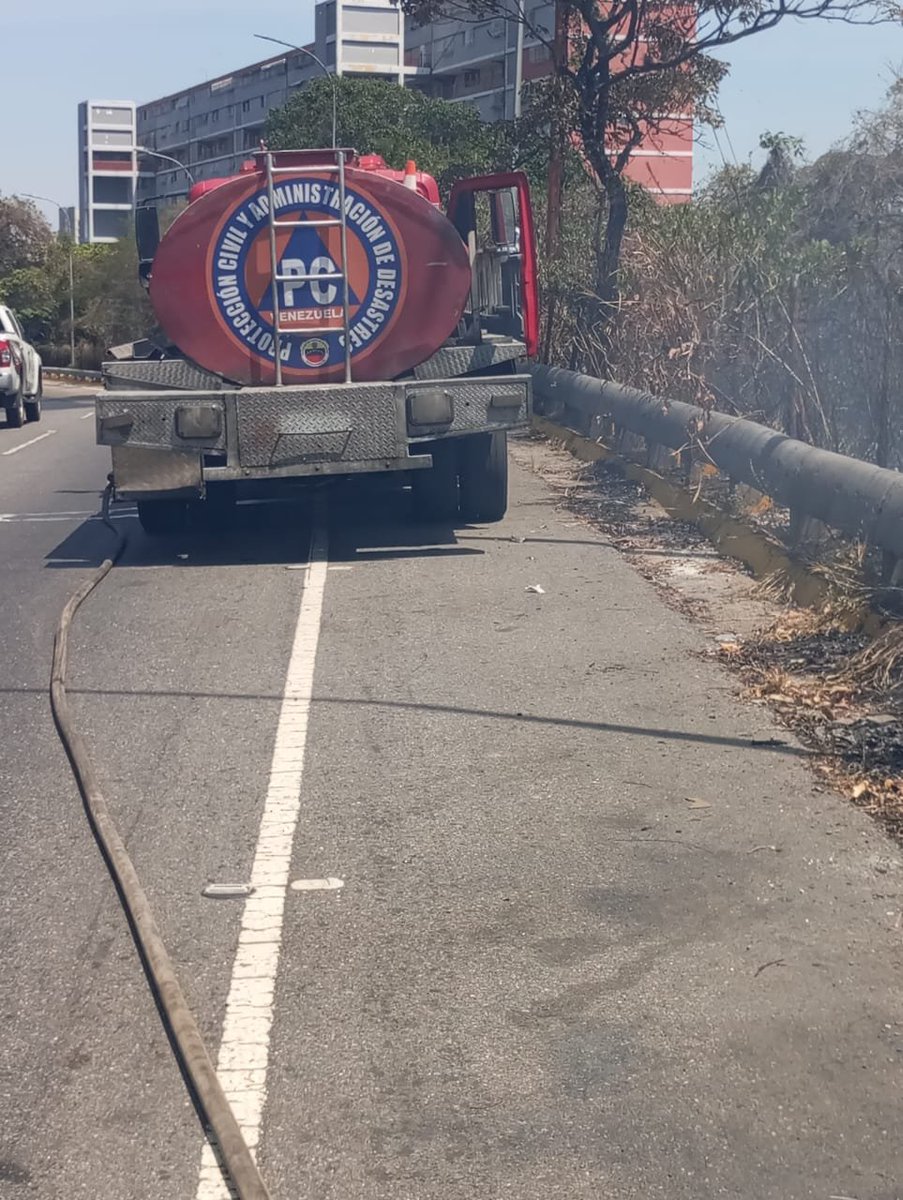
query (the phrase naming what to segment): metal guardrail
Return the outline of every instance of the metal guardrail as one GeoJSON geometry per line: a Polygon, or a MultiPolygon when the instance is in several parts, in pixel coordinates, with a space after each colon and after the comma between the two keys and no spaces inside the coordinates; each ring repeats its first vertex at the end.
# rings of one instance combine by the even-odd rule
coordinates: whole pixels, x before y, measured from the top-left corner
{"type": "Polygon", "coordinates": [[[549,413],[562,409],[589,425],[599,417],[675,451],[690,448],[696,440],[702,455],[736,482],[743,482],[790,509],[793,518],[811,517],[834,529],[878,547],[903,560],[903,474],[850,457],[815,448],[757,423],[715,412],[706,415],[700,408],[558,368],[536,364],[531,368],[538,411],[549,413]]]}
{"type": "Polygon", "coordinates": [[[102,380],[102,373],[98,371],[86,370],[74,368],[66,368],[43,366],[42,372],[45,379],[66,382],[96,382],[102,380]]]}

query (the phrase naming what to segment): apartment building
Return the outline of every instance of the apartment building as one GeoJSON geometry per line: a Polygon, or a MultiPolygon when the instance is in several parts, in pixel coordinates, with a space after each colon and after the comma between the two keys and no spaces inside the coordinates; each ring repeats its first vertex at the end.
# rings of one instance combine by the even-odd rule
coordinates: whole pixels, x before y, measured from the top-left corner
{"type": "MultiPolygon", "coordinates": [[[[285,49],[281,53],[172,95],[138,107],[138,144],[182,162],[196,180],[233,174],[259,146],[269,110],[284,105],[293,92],[323,73],[383,78],[401,84],[405,83],[404,44],[404,20],[399,8],[389,0],[322,0],[315,8],[315,40],[308,45],[285,49]]],[[[185,172],[142,154],[138,199],[154,196],[168,201],[185,195],[189,181],[185,172]]]]}
{"type": "MultiPolygon", "coordinates": [[[[420,27],[406,22],[393,0],[320,0],[315,9],[315,38],[310,44],[291,48],[233,72],[139,106],[136,111],[136,145],[174,160],[182,166],[138,152],[137,198],[171,201],[186,195],[190,180],[232,175],[259,146],[268,113],[311,80],[324,73],[384,78],[454,102],[472,104],[487,121],[513,118],[519,111],[522,84],[550,73],[553,61],[548,47],[554,23],[554,4],[548,0],[527,1],[528,29],[517,20],[435,21],[420,27]]],[[[676,114],[671,125],[637,149],[627,170],[630,177],[648,187],[664,203],[688,199],[692,189],[692,125],[676,114]]]]}
{"type": "Polygon", "coordinates": [[[115,242],[127,228],[135,202],[137,174],[136,143],[136,105],[130,100],[86,100],[78,107],[79,219],[78,240],[83,243],[115,242]]]}

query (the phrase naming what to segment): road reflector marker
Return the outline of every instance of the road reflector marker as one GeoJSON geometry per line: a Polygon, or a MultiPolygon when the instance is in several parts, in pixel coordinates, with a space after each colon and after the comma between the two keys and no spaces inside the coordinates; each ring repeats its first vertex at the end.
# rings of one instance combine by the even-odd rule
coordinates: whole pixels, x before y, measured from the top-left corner
{"type": "Polygon", "coordinates": [[[202,890],[202,896],[209,898],[243,898],[252,895],[255,889],[251,884],[215,884],[207,884],[202,890]]]}
{"type": "Polygon", "coordinates": [[[341,890],[344,886],[344,881],[338,878],[332,877],[320,879],[305,879],[293,881],[290,886],[292,891],[332,891],[341,890]]]}

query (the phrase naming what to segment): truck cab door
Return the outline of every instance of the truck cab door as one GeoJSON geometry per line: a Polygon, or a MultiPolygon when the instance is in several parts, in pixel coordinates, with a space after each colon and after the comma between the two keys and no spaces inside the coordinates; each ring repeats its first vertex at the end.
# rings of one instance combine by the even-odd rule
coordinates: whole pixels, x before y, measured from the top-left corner
{"type": "Polygon", "coordinates": [[[447,214],[468,247],[473,274],[468,321],[478,335],[483,332],[511,337],[524,342],[530,357],[538,352],[539,318],[535,238],[527,177],[521,172],[509,172],[465,179],[453,184],[447,214]]]}

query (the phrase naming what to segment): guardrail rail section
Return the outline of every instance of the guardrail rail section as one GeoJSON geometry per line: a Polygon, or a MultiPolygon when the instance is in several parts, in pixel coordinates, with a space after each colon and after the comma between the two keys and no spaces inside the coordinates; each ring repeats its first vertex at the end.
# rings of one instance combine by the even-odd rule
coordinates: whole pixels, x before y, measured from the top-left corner
{"type": "Polygon", "coordinates": [[[903,474],[850,457],[816,448],[758,423],[716,412],[705,413],[702,408],[554,367],[536,364],[531,368],[538,411],[554,412],[563,409],[571,419],[591,430],[596,419],[607,420],[654,443],[679,451],[687,447],[690,430],[701,429],[700,443],[711,463],[735,481],[745,483],[789,509],[793,519],[810,518],[885,551],[891,559],[888,572],[896,578],[903,555],[903,474]]]}

